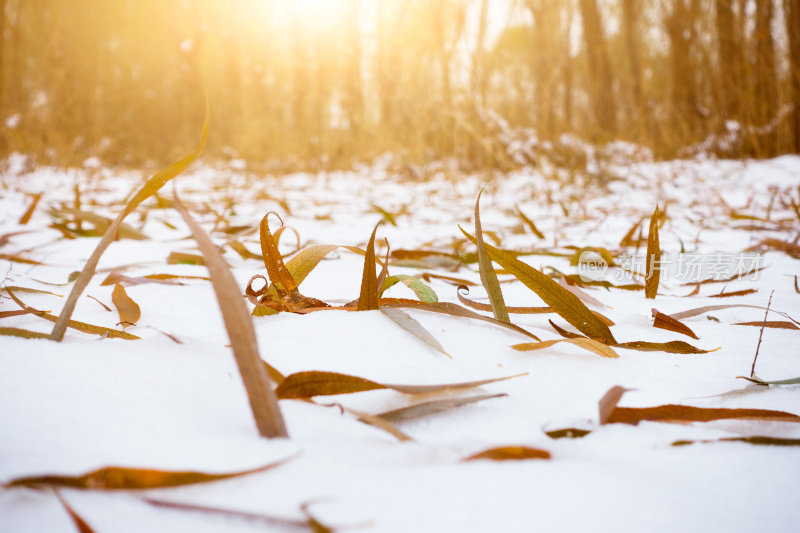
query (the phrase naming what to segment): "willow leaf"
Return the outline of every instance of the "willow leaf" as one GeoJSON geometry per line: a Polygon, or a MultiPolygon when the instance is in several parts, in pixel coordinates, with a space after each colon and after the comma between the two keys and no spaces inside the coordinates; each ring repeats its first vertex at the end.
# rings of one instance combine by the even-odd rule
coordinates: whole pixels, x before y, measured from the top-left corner
{"type": "MultiPolygon", "coordinates": [[[[510,253],[485,244],[487,251],[492,260],[503,266],[506,270],[539,296],[551,309],[590,338],[598,339],[607,344],[615,344],[616,342],[608,326],[598,319],[579,298],[542,273],[525,263],[517,259],[510,253]]],[[[476,238],[461,229],[465,236],[475,244],[476,238]]]]}

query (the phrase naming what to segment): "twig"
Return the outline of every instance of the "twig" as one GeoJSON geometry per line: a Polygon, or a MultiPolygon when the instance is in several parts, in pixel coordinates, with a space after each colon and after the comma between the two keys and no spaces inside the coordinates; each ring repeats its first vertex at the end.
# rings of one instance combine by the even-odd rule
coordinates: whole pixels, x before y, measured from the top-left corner
{"type": "Polygon", "coordinates": [[[755,375],[755,367],[761,343],[763,334],[766,324],[772,297],[774,293],[774,290],[771,292],[765,314],[764,321],[762,324],[758,340],[757,347],[751,369],[750,377],[753,378],[755,375]]]}

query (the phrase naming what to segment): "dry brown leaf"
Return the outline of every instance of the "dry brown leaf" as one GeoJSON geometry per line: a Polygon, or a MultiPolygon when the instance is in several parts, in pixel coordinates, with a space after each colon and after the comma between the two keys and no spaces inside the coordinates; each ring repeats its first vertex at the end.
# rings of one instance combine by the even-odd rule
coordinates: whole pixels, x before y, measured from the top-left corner
{"type": "Polygon", "coordinates": [[[346,394],[381,389],[388,389],[407,394],[423,394],[460,389],[472,388],[521,376],[527,374],[519,374],[515,375],[468,382],[431,385],[406,385],[381,383],[355,376],[332,372],[318,371],[305,371],[289,375],[281,383],[276,390],[277,396],[281,399],[305,399],[320,396],[346,394]]]}
{"type": "Polygon", "coordinates": [[[235,359],[246,390],[252,411],[260,434],[266,437],[284,437],[288,436],[283,418],[259,353],[256,336],[252,321],[241,295],[241,291],[227,264],[223,260],[218,249],[208,236],[186,210],[175,192],[173,198],[175,207],[190,229],[202,253],[212,280],[212,284],[230,341],[235,359]]]}
{"type": "Polygon", "coordinates": [[[287,458],[257,468],[231,473],[213,474],[191,471],[167,471],[151,469],[116,467],[105,467],[80,476],[47,475],[23,477],[17,478],[4,484],[3,488],[20,487],[39,487],[44,486],[96,490],[140,490],[180,486],[190,484],[210,482],[262,472],[280,466],[292,458],[287,458]]]}
{"type": "Polygon", "coordinates": [[[651,311],[654,321],[653,327],[663,329],[683,334],[697,340],[700,340],[690,328],[674,318],[660,312],[654,308],[651,311]]]}
{"type": "Polygon", "coordinates": [[[669,404],[653,407],[634,408],[626,407],[617,407],[618,402],[626,390],[621,387],[615,386],[599,401],[600,424],[621,423],[635,425],[643,421],[651,421],[675,423],[700,422],[733,419],[752,419],[800,423],[800,416],[783,411],[759,409],[735,408],[706,408],[673,404],[669,404]]]}
{"type": "Polygon", "coordinates": [[[115,284],[112,294],[112,301],[118,312],[120,320],[120,324],[125,325],[135,325],[138,321],[141,315],[141,310],[137,303],[128,296],[123,286],[119,284],[115,284]]]}
{"type": "Polygon", "coordinates": [[[482,451],[464,458],[463,461],[471,461],[484,459],[496,461],[515,460],[542,459],[546,460],[551,458],[551,454],[545,450],[523,446],[508,446],[506,447],[497,447],[482,451]]]}

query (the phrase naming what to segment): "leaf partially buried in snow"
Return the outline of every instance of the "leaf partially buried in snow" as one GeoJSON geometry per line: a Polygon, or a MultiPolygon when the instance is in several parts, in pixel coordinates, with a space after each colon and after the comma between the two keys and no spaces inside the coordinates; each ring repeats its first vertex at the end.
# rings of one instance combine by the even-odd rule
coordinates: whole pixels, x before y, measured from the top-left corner
{"type": "Polygon", "coordinates": [[[658,230],[658,221],[661,215],[657,206],[650,220],[646,257],[646,267],[645,290],[646,298],[653,299],[656,297],[659,286],[661,264],[661,255],[658,230]]]}
{"type": "Polygon", "coordinates": [[[389,288],[397,283],[402,283],[412,290],[419,300],[423,302],[430,303],[438,302],[438,297],[434,291],[427,285],[415,277],[408,275],[401,274],[399,275],[393,275],[386,278],[379,293],[382,294],[389,288]]]}
{"type": "Polygon", "coordinates": [[[703,354],[720,349],[708,350],[703,350],[683,341],[672,341],[660,343],[658,342],[636,341],[621,343],[612,345],[615,347],[635,350],[640,351],[661,351],[669,353],[682,354],[703,354]]]}
{"type": "Polygon", "coordinates": [[[635,425],[643,421],[651,421],[675,423],[704,422],[732,419],[752,419],[800,423],[800,416],[788,412],[773,410],[738,408],[705,408],[692,406],[669,404],[653,407],[634,408],[616,406],[626,389],[619,387],[613,387],[600,401],[600,424],[621,423],[635,425]]]}
{"type": "Polygon", "coordinates": [[[305,399],[318,396],[345,394],[380,389],[388,389],[407,394],[424,394],[450,390],[472,388],[521,376],[527,374],[519,374],[515,375],[468,382],[431,385],[410,385],[388,384],[381,383],[355,376],[332,372],[318,371],[304,371],[287,376],[276,389],[276,393],[280,399],[305,399]]]}
{"type": "Polygon", "coordinates": [[[733,308],[750,308],[764,310],[776,313],[787,318],[797,325],[800,325],[800,322],[794,319],[786,313],[762,306],[745,304],[726,304],[720,305],[705,306],[671,314],[671,317],[679,320],[696,316],[710,312],[719,310],[723,310],[733,308]]]}
{"type": "Polygon", "coordinates": [[[415,319],[403,311],[394,308],[381,306],[380,311],[395,323],[435,350],[447,356],[453,358],[444,349],[440,343],[415,319]]]}
{"type": "Polygon", "coordinates": [[[24,477],[14,479],[4,484],[4,488],[19,487],[38,487],[45,486],[97,490],[139,490],[171,487],[217,481],[262,472],[276,467],[285,463],[290,459],[285,459],[257,468],[230,473],[214,474],[192,471],[168,471],[149,469],[118,467],[108,467],[99,469],[80,476],[48,475],[24,477]]]}
{"type": "Polygon", "coordinates": [[[469,456],[463,459],[464,462],[484,459],[496,461],[517,460],[540,459],[550,459],[551,455],[548,451],[540,449],[523,446],[509,446],[505,447],[499,447],[488,449],[478,453],[469,456]]]}
{"type": "Polygon", "coordinates": [[[115,284],[112,294],[112,301],[118,312],[120,320],[120,324],[125,325],[135,325],[138,321],[141,315],[141,311],[139,306],[134,300],[130,298],[122,285],[115,284]]]}
{"type": "Polygon", "coordinates": [[[456,304],[448,302],[440,302],[428,303],[412,300],[384,298],[379,301],[381,306],[405,308],[418,309],[458,317],[470,318],[487,322],[515,331],[536,340],[540,340],[537,336],[518,326],[512,323],[501,322],[489,317],[478,314],[456,304]]]}
{"type": "Polygon", "coordinates": [[[535,343],[524,343],[513,345],[512,348],[518,351],[534,351],[550,347],[559,342],[567,342],[603,357],[612,358],[619,358],[618,354],[609,346],[600,342],[584,337],[575,337],[575,338],[551,340],[535,343]]]}
{"type": "Polygon", "coordinates": [[[123,220],[145,200],[153,195],[165,184],[183,171],[198,157],[205,147],[208,133],[209,117],[210,116],[208,102],[206,100],[204,123],[199,144],[195,151],[159,172],[146,181],[129,201],[108,228],[79,275],[51,333],[50,339],[57,341],[62,340],[70,319],[78,300],[94,274],[101,256],[116,237],[123,220]]]}
{"type": "Polygon", "coordinates": [[[753,321],[749,322],[737,322],[732,325],[738,325],[753,326],[769,328],[782,329],[798,330],[799,328],[794,323],[786,321],[753,321]]]}
{"type": "Polygon", "coordinates": [[[10,336],[22,338],[28,338],[45,339],[49,338],[49,335],[20,328],[10,327],[0,327],[0,336],[10,336]]]}
{"type": "Polygon", "coordinates": [[[653,327],[663,329],[686,335],[694,339],[699,340],[696,334],[687,326],[676,319],[658,311],[654,307],[651,311],[654,321],[653,327]]]}
{"type": "Polygon", "coordinates": [[[732,437],[716,439],[702,440],[681,440],[673,442],[671,446],[682,446],[696,444],[721,443],[726,442],[739,442],[761,446],[800,446],[800,439],[785,438],[766,436],[746,436],[744,437],[732,437]]]}
{"type": "Polygon", "coordinates": [[[483,189],[481,189],[476,200],[474,212],[475,240],[478,257],[480,278],[489,298],[492,307],[494,318],[503,322],[510,322],[510,321],[498,280],[487,251],[483,238],[483,233],[480,219],[479,204],[483,189]]]}
{"type": "Polygon", "coordinates": [[[502,392],[500,394],[490,394],[459,398],[452,398],[423,402],[411,406],[388,411],[374,415],[390,422],[396,422],[436,413],[449,409],[483,401],[484,400],[508,396],[502,392]]]}
{"type": "MultiPolygon", "coordinates": [[[[587,336],[608,344],[612,344],[616,342],[608,326],[596,317],[577,296],[568,291],[547,276],[530,266],[514,257],[511,253],[495,248],[489,244],[485,244],[488,253],[492,260],[503,266],[506,270],[539,296],[548,305],[563,318],[587,336]]],[[[475,238],[462,230],[465,236],[475,244],[475,238]]]]}
{"type": "Polygon", "coordinates": [[[377,277],[375,265],[375,256],[374,243],[376,232],[380,222],[378,222],[373,230],[366,249],[362,280],[361,290],[357,305],[357,311],[378,310],[378,294],[377,277]]]}
{"type": "Polygon", "coordinates": [[[800,384],[800,377],[782,380],[773,380],[771,381],[763,380],[757,377],[738,376],[738,378],[747,380],[757,384],[766,386],[773,385],[795,385],[800,384]]]}
{"type": "Polygon", "coordinates": [[[72,521],[79,533],[94,533],[94,531],[82,517],[76,513],[72,507],[66,502],[58,491],[55,491],[55,493],[60,502],[72,520],[72,521]]]}
{"type": "MultiPolygon", "coordinates": [[[[67,327],[87,333],[100,335],[104,337],[115,338],[120,338],[128,340],[134,340],[139,339],[139,337],[126,332],[85,323],[73,320],[67,321],[67,327]]],[[[8,290],[6,291],[15,303],[23,309],[28,310],[33,314],[52,322],[57,322],[58,318],[51,314],[45,311],[41,311],[28,306],[16,297],[12,291],[8,290]]],[[[30,337],[26,332],[21,336],[30,337]]],[[[52,340],[52,333],[50,337],[52,340]]]]}
{"type": "Polygon", "coordinates": [[[241,297],[241,290],[229,268],[222,258],[218,248],[186,210],[178,197],[177,192],[173,191],[174,206],[189,228],[202,253],[210,274],[216,298],[231,345],[234,357],[247,394],[251,409],[260,435],[264,437],[287,437],[287,431],[274,393],[259,353],[255,331],[245,303],[241,297]]]}

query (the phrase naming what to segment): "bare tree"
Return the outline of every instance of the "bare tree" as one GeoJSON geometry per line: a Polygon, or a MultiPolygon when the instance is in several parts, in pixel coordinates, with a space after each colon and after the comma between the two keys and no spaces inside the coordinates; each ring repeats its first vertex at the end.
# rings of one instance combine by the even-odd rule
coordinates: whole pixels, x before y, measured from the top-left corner
{"type": "Polygon", "coordinates": [[[616,107],[613,88],[614,79],[609,55],[603,30],[602,18],[596,0],[580,0],[580,4],[586,48],[591,76],[590,98],[592,98],[596,123],[603,132],[613,135],[616,131],[616,107]]]}

